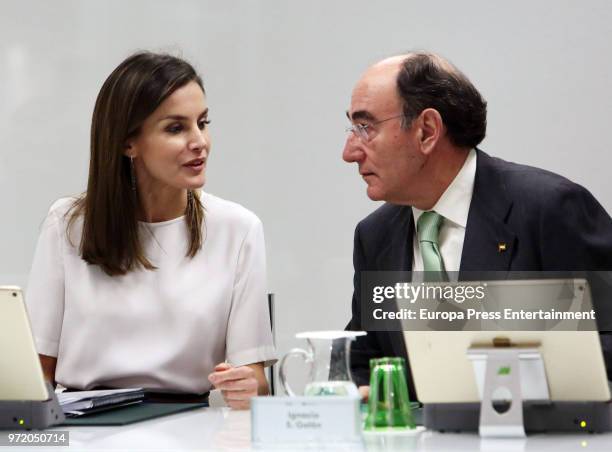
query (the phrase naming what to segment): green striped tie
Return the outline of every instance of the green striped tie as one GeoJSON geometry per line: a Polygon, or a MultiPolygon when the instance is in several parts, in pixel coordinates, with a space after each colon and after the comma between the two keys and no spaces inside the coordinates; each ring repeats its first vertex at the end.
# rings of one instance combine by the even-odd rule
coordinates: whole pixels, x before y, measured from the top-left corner
{"type": "Polygon", "coordinates": [[[445,272],[444,266],[438,243],[438,236],[443,217],[434,211],[427,211],[422,213],[417,222],[417,230],[421,253],[425,272],[437,272],[442,276],[445,272]]]}

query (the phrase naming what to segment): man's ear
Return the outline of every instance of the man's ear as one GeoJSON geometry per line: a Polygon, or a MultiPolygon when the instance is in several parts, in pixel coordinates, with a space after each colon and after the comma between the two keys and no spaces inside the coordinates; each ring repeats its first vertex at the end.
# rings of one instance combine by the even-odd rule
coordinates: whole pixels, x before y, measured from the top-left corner
{"type": "Polygon", "coordinates": [[[432,108],[427,108],[421,112],[418,118],[420,129],[420,134],[419,134],[421,150],[423,154],[429,155],[434,150],[436,145],[443,134],[444,125],[440,113],[436,110],[432,108]]]}

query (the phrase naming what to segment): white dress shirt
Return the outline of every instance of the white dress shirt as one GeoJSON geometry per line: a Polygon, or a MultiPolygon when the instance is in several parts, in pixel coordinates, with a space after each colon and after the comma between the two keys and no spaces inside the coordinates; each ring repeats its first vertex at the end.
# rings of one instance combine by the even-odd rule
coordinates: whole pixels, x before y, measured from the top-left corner
{"type": "MultiPolygon", "coordinates": [[[[469,153],[461,169],[433,207],[432,210],[444,217],[440,228],[438,244],[446,272],[459,272],[467,222],[472,197],[476,170],[476,153],[473,148],[469,153]]],[[[424,267],[417,234],[415,233],[413,240],[413,271],[423,271],[424,267]]],[[[412,206],[413,217],[415,224],[415,232],[418,220],[423,211],[412,206]]]]}
{"type": "Polygon", "coordinates": [[[267,304],[265,249],[262,224],[254,214],[241,206],[203,192],[201,198],[205,211],[202,249],[192,258],[186,257],[189,239],[184,217],[157,223],[140,223],[140,234],[146,255],[157,270],[138,269],[122,276],[109,277],[97,266],[87,264],[78,253],[82,230],[82,217],[73,225],[69,242],[66,232],[66,213],[74,199],[64,198],[53,204],[43,225],[34,258],[26,298],[30,318],[39,354],[57,357],[56,382],[70,388],[87,389],[97,386],[120,387],[140,387],[201,394],[211,388],[207,377],[218,363],[225,361],[237,366],[259,362],[272,363],[275,358],[267,304]]]}

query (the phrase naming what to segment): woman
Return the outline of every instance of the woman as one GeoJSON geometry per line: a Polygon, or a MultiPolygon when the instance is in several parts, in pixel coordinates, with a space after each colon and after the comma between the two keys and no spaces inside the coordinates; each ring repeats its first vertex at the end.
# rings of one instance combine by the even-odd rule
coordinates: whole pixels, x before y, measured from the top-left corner
{"type": "Polygon", "coordinates": [[[225,400],[233,408],[248,408],[250,397],[269,392],[263,366],[275,360],[266,299],[265,253],[262,224],[254,214],[240,206],[200,191],[205,181],[205,172],[211,145],[207,102],[202,81],[189,63],[172,56],[139,52],[122,62],[106,80],[98,96],[92,118],[90,171],[86,193],[78,198],[61,199],[52,206],[42,229],[31,270],[27,300],[32,325],[46,378],[75,390],[99,387],[143,387],[161,391],[202,394],[213,386],[222,390],[225,400]]]}

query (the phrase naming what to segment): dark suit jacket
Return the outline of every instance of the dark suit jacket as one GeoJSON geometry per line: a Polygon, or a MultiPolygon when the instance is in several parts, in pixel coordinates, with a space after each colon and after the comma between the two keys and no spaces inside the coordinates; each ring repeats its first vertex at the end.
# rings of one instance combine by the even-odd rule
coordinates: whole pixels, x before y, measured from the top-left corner
{"type": "MultiPolygon", "coordinates": [[[[477,168],[461,258],[460,271],[549,271],[612,270],[612,219],[592,195],[584,188],[558,175],[544,170],[504,161],[477,150],[477,168]],[[507,250],[501,254],[498,250],[499,242],[507,243],[507,250]]],[[[385,204],[360,222],[356,228],[354,242],[354,291],[352,303],[352,317],[346,329],[357,330],[362,329],[360,314],[360,271],[412,271],[414,224],[411,207],[385,204]]],[[[354,379],[358,385],[369,385],[369,358],[383,356],[401,356],[407,359],[403,334],[399,332],[372,332],[354,342],[351,353],[351,365],[354,379]]],[[[608,376],[612,374],[612,335],[602,338],[608,376]]],[[[415,391],[409,376],[409,388],[414,401],[415,391]]]]}

